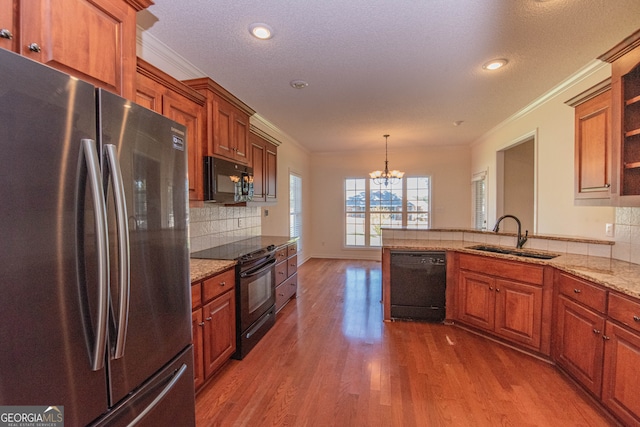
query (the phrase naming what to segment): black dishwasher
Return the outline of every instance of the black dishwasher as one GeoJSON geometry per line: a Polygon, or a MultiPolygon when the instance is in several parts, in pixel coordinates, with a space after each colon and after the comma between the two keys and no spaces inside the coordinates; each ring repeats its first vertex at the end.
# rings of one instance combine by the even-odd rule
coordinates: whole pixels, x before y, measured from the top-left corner
{"type": "Polygon", "coordinates": [[[391,251],[390,287],[391,317],[398,319],[411,319],[438,322],[442,322],[445,318],[446,256],[444,251],[391,251]]]}

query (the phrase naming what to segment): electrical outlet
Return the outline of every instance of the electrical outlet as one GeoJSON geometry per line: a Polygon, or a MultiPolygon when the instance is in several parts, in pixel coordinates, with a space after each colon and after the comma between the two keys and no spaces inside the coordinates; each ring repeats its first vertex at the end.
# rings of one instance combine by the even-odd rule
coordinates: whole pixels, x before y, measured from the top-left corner
{"type": "Polygon", "coordinates": [[[614,237],[614,225],[610,223],[607,223],[605,227],[605,235],[608,237],[614,237]]]}
{"type": "Polygon", "coordinates": [[[244,226],[244,222],[243,218],[238,218],[238,228],[242,228],[244,226]]]}

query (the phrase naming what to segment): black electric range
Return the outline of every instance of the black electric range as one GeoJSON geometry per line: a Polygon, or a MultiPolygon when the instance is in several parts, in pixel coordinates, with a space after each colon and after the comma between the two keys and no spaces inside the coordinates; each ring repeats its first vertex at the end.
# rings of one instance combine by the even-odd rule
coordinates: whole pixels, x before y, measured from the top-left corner
{"type": "Polygon", "coordinates": [[[273,249],[277,247],[285,245],[295,240],[295,238],[280,236],[258,236],[218,246],[195,252],[190,254],[190,258],[207,259],[232,260],[239,260],[253,257],[258,255],[263,251],[267,249],[273,249]]]}

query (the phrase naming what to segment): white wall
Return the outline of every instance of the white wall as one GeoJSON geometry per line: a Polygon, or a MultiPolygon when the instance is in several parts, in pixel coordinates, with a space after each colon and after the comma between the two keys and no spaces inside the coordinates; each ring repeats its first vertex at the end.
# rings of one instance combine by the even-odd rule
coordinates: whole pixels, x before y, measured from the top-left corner
{"type": "MultiPolygon", "coordinates": [[[[316,257],[369,259],[380,259],[380,249],[348,249],[344,247],[344,178],[368,177],[369,172],[383,168],[384,164],[384,151],[369,151],[321,153],[313,153],[311,157],[312,171],[311,194],[311,219],[313,223],[311,234],[311,256],[316,257]]],[[[471,194],[470,151],[468,147],[437,147],[397,151],[389,151],[389,168],[404,171],[407,176],[416,175],[430,175],[432,179],[432,228],[463,227],[471,227],[471,194]]]]}
{"type": "Polygon", "coordinates": [[[262,235],[289,236],[289,173],[293,172],[302,178],[302,207],[303,211],[302,226],[302,234],[298,246],[298,260],[299,264],[309,258],[309,236],[312,225],[311,218],[311,195],[310,180],[311,170],[309,153],[295,141],[281,131],[259,117],[254,116],[250,119],[252,124],[282,142],[278,148],[277,171],[277,204],[262,207],[262,235]]]}
{"type": "Polygon", "coordinates": [[[605,235],[605,224],[615,222],[615,209],[610,207],[596,207],[574,206],[574,110],[564,102],[610,76],[610,65],[597,61],[593,62],[563,82],[556,88],[528,107],[483,136],[472,145],[471,158],[471,172],[477,172],[488,169],[488,224],[493,224],[496,219],[496,152],[522,139],[526,135],[534,133],[537,141],[536,195],[537,227],[536,234],[555,235],[609,239],[605,235]]]}

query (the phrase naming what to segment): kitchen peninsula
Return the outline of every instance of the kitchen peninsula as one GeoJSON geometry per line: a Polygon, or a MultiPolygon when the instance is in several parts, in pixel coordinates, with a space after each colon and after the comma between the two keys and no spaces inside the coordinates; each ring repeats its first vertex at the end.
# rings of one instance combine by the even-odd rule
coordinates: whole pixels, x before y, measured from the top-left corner
{"type": "Polygon", "coordinates": [[[613,259],[610,255],[613,242],[583,239],[534,236],[527,245],[536,248],[522,253],[515,250],[515,236],[467,230],[384,230],[382,264],[384,321],[391,321],[390,297],[393,286],[390,279],[391,253],[399,251],[447,251],[446,321],[550,361],[567,373],[617,417],[630,426],[640,423],[640,376],[636,368],[640,361],[640,265],[613,259]],[[510,254],[487,252],[486,248],[494,250],[509,249],[510,254]],[[550,259],[540,259],[546,255],[555,256],[550,259]]]}

